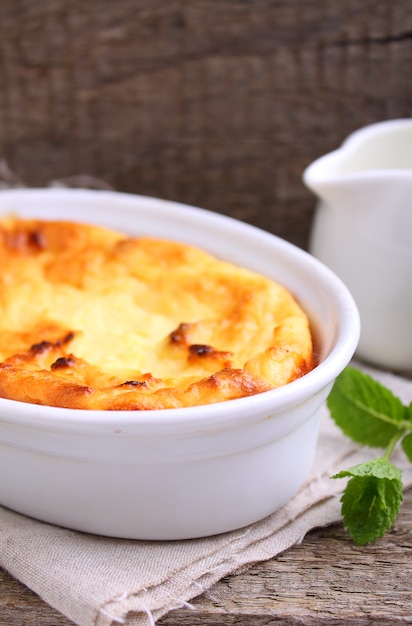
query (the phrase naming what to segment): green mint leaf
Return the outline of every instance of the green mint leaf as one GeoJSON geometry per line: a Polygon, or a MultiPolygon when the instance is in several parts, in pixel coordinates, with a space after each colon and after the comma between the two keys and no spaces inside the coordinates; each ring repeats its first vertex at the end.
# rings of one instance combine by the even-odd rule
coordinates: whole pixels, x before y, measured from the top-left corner
{"type": "Polygon", "coordinates": [[[340,429],[349,437],[359,443],[372,447],[386,447],[397,433],[404,427],[406,409],[402,402],[388,389],[368,375],[348,365],[337,378],[327,400],[327,404],[332,417],[340,429]]]}
{"type": "Polygon", "coordinates": [[[400,470],[384,458],[382,458],[352,467],[337,474],[332,478],[351,477],[341,498],[344,523],[347,530],[356,545],[365,545],[374,541],[385,534],[390,528],[396,519],[403,497],[403,488],[400,470]]]}
{"type": "Polygon", "coordinates": [[[412,401],[409,406],[406,409],[406,418],[410,423],[410,428],[412,428],[412,401]]]}
{"type": "Polygon", "coordinates": [[[384,458],[379,458],[364,462],[341,471],[333,476],[331,478],[356,477],[372,477],[380,479],[397,480],[402,481],[402,477],[401,470],[384,458]]]}
{"type": "Polygon", "coordinates": [[[408,433],[402,440],[401,444],[404,451],[410,462],[412,462],[412,433],[408,433]]]}

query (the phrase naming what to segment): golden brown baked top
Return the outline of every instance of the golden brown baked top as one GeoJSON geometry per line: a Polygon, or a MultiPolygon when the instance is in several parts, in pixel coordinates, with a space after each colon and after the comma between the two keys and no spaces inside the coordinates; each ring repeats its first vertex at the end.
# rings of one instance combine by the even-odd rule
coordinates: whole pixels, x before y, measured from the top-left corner
{"type": "Polygon", "coordinates": [[[308,319],[291,294],[281,285],[248,270],[220,260],[197,248],[176,242],[146,238],[135,238],[101,227],[76,223],[7,218],[0,221],[0,396],[25,402],[71,408],[125,410],[156,409],[200,405],[256,394],[285,384],[303,375],[313,367],[312,344],[308,319]]]}

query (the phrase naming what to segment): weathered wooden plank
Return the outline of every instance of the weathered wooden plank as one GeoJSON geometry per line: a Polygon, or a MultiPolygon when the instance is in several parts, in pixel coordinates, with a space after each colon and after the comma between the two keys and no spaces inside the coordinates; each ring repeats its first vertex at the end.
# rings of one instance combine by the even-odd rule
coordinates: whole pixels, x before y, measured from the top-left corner
{"type": "Polygon", "coordinates": [[[118,189],[179,200],[226,213],[269,230],[305,246],[315,201],[301,183],[301,171],[316,157],[337,146],[346,135],[359,126],[385,118],[409,116],[412,110],[411,57],[412,4],[407,0],[369,0],[365,2],[332,0],[262,0],[255,2],[200,0],[196,2],[127,0],[115,1],[44,0],[36,3],[6,0],[0,4],[0,156],[30,185],[47,184],[48,180],[83,173],[102,178],[118,189]]]}

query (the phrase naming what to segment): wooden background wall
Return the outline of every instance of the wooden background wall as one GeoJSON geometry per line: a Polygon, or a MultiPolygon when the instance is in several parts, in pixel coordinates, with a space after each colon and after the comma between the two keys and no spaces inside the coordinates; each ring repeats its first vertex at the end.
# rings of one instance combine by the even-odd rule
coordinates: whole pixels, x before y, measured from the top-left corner
{"type": "Polygon", "coordinates": [[[412,0],[0,0],[0,158],[29,185],[43,186],[53,179],[85,174],[101,178],[116,189],[173,199],[229,214],[280,235],[305,248],[315,200],[300,181],[303,169],[315,158],[339,145],[349,132],[368,123],[388,118],[409,117],[412,112],[412,0]]]}

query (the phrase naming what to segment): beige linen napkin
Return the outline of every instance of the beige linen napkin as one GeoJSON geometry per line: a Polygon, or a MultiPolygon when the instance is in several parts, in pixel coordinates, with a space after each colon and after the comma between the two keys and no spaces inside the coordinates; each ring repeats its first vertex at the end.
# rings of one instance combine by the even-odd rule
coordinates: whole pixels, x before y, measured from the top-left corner
{"type": "MultiPolygon", "coordinates": [[[[301,541],[309,529],[337,522],[341,519],[339,498],[345,481],[329,479],[332,473],[371,457],[372,451],[356,445],[344,437],[331,421],[325,406],[316,459],[310,477],[300,491],[282,510],[251,526],[218,536],[194,540],[171,542],[132,541],[106,538],[67,530],[33,520],[0,507],[0,565],[79,626],[107,626],[118,624],[130,626],[149,626],[168,611],[184,606],[191,607],[190,600],[206,590],[224,576],[253,563],[272,558],[289,547],[301,541]]],[[[393,390],[405,402],[412,401],[412,382],[402,378],[368,369],[371,374],[393,390]]],[[[403,469],[405,488],[412,486],[412,468],[400,450],[396,460],[403,469]]]]}

